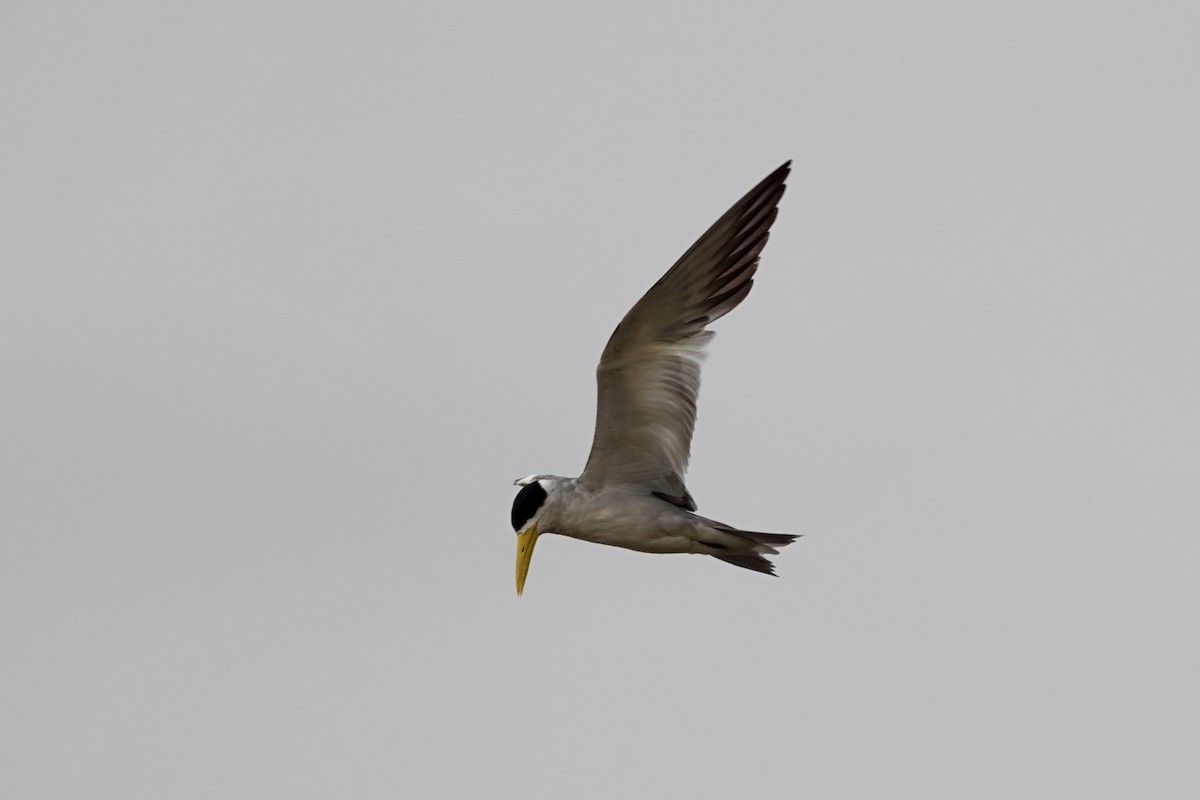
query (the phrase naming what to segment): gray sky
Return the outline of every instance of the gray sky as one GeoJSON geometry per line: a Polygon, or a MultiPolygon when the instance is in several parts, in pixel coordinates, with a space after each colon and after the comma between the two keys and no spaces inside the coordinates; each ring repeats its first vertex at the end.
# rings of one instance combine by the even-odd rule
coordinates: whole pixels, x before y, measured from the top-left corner
{"type": "Polygon", "coordinates": [[[0,16],[0,473],[1,795],[16,798],[642,797],[1191,798],[1200,779],[1200,524],[1200,234],[1200,116],[1194,3],[740,3],[706,11],[694,4],[49,3],[8,3],[0,16]],[[577,475],[590,444],[596,358],[618,318],[729,204],[787,157],[796,164],[753,294],[721,324],[706,370],[689,484],[704,513],[745,527],[805,534],[779,557],[777,581],[694,556],[648,556],[549,536],[541,542],[523,599],[513,591],[512,479],[537,471],[577,475]]]}

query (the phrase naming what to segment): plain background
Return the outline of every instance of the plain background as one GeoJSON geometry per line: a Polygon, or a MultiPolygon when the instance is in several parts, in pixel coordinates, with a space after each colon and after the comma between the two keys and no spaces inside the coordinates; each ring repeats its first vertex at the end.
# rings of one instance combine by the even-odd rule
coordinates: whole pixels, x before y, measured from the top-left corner
{"type": "Polygon", "coordinates": [[[1200,783],[1200,457],[1199,14],[1194,3],[536,3],[63,3],[7,2],[0,16],[1,613],[0,795],[13,798],[646,797],[1191,798],[1200,783]],[[706,370],[689,484],[704,513],[745,527],[802,533],[770,579],[703,558],[650,556],[547,536],[538,549],[524,598],[513,595],[512,479],[537,471],[577,475],[590,444],[596,358],[617,319],[723,210],[785,158],[795,167],[753,294],[721,324],[706,370]]]}

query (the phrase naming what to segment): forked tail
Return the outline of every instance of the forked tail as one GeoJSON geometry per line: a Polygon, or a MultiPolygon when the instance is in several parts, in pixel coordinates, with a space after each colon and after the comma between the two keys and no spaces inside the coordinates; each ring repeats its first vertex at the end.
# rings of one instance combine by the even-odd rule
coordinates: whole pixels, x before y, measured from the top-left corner
{"type": "Polygon", "coordinates": [[[763,554],[778,554],[777,548],[788,545],[797,539],[798,535],[757,532],[727,528],[726,531],[747,539],[754,543],[752,552],[712,553],[714,557],[739,567],[770,575],[775,575],[774,565],[763,554]]]}

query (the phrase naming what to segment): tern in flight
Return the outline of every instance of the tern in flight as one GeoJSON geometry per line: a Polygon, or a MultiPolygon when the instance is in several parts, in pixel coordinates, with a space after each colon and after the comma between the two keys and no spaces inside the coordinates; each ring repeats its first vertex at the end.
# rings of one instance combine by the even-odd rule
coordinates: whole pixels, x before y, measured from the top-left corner
{"type": "Polygon", "coordinates": [[[770,174],[722,215],[626,314],[606,344],[597,368],[598,398],[594,439],[586,467],[577,479],[537,473],[514,482],[521,487],[512,506],[512,525],[517,534],[516,589],[522,594],[537,538],[546,532],[649,553],[687,553],[708,555],[746,569],[774,575],[773,565],[764,556],[795,540],[795,535],[747,531],[696,514],[697,505],[683,483],[695,424],[702,360],[714,333],[706,328],[740,304],[749,292],[790,168],[789,161],[770,174]]]}

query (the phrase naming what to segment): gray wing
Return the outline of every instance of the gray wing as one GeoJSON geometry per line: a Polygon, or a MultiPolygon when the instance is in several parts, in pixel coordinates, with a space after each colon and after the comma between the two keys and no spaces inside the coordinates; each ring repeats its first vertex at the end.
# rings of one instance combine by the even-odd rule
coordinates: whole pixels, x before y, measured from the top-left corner
{"type": "Polygon", "coordinates": [[[597,368],[598,398],[596,426],[592,448],[579,482],[592,488],[610,485],[632,485],[691,511],[697,507],[683,484],[696,417],[701,364],[713,334],[705,326],[734,309],[750,292],[760,253],[767,240],[790,169],[789,160],[733,205],[628,312],[610,337],[597,368]]]}

